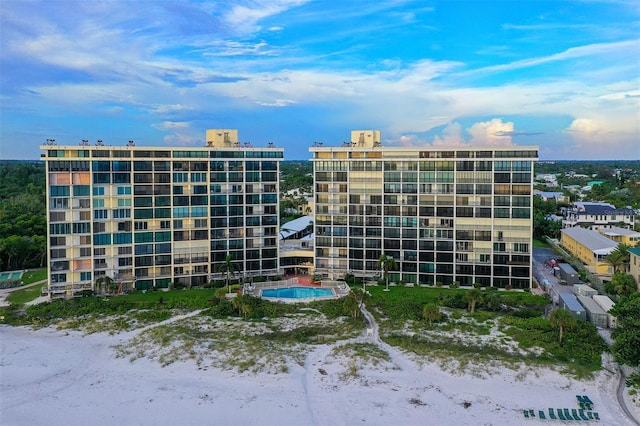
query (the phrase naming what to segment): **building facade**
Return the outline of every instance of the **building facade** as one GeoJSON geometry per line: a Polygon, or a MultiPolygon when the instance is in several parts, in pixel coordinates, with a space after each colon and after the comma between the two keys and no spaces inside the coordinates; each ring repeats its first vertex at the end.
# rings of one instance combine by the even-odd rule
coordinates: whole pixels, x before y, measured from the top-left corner
{"type": "Polygon", "coordinates": [[[69,298],[94,289],[100,277],[109,277],[120,290],[134,287],[138,289],[165,288],[171,285],[200,285],[219,276],[217,269],[230,254],[237,271],[244,271],[246,277],[279,274],[278,246],[279,218],[278,204],[279,166],[284,149],[272,147],[257,148],[248,143],[238,143],[237,130],[229,129],[207,131],[207,147],[137,147],[131,141],[125,146],[105,146],[100,142],[92,147],[85,141],[79,146],[42,145],[47,174],[48,247],[49,255],[49,293],[51,298],[69,298]]]}
{"type": "Polygon", "coordinates": [[[629,262],[629,272],[633,277],[637,285],[637,288],[640,292],[640,246],[636,246],[628,249],[630,257],[629,262]]]}
{"type": "Polygon", "coordinates": [[[579,227],[561,229],[560,245],[571,254],[581,260],[589,271],[595,274],[602,275],[608,275],[614,273],[611,265],[607,263],[606,258],[611,252],[615,250],[618,244],[614,241],[595,231],[579,227]]]}
{"type": "Polygon", "coordinates": [[[315,205],[315,273],[334,280],[348,273],[365,277],[380,276],[378,261],[382,254],[393,257],[399,270],[389,272],[391,281],[428,285],[440,283],[470,286],[475,283],[503,288],[529,288],[531,284],[532,244],[532,210],[533,162],[537,160],[537,147],[502,146],[498,147],[462,146],[382,147],[380,131],[352,131],[351,140],[338,147],[326,147],[319,143],[310,148],[314,165],[315,205]]]}
{"type": "Polygon", "coordinates": [[[578,226],[595,230],[608,229],[616,227],[627,229],[633,229],[637,214],[632,208],[617,208],[609,203],[576,202],[574,207],[567,209],[565,218],[563,221],[563,228],[578,227],[578,226]]]}

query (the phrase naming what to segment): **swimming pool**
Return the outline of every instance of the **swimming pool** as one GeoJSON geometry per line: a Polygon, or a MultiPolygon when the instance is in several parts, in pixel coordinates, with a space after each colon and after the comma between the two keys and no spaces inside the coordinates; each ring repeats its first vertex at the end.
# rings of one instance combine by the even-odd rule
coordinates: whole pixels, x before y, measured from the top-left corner
{"type": "Polygon", "coordinates": [[[326,297],[331,297],[335,296],[334,290],[329,288],[305,287],[286,287],[288,288],[264,289],[261,292],[261,297],[270,298],[297,299],[302,299],[326,297]]]}

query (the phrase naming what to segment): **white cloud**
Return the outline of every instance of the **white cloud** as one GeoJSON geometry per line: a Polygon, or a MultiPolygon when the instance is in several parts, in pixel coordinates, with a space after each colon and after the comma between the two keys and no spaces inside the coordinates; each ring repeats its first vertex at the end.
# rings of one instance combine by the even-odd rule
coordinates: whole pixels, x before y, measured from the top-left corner
{"type": "Polygon", "coordinates": [[[300,5],[305,3],[309,0],[264,0],[262,1],[253,1],[246,4],[248,5],[238,5],[232,6],[229,12],[225,15],[225,19],[230,27],[242,33],[248,33],[260,30],[258,23],[263,19],[281,13],[286,10],[300,5]]]}
{"type": "Polygon", "coordinates": [[[187,122],[176,122],[166,121],[161,123],[153,125],[152,127],[153,127],[160,130],[172,130],[189,128],[189,123],[187,122]]]}
{"type": "Polygon", "coordinates": [[[462,136],[462,128],[460,124],[456,122],[449,122],[442,132],[442,137],[436,135],[433,140],[432,145],[459,145],[465,143],[465,142],[462,136]]]}
{"type": "Polygon", "coordinates": [[[510,122],[504,122],[499,118],[495,118],[489,121],[475,123],[467,130],[471,136],[470,145],[489,145],[493,146],[502,145],[511,145],[512,143],[511,137],[507,134],[514,131],[514,123],[510,122]]]}
{"type": "Polygon", "coordinates": [[[589,153],[595,158],[615,158],[640,159],[640,143],[638,142],[640,133],[640,125],[636,124],[635,128],[622,120],[614,121],[609,120],[605,121],[595,118],[578,118],[573,120],[570,126],[565,130],[570,136],[573,141],[573,146],[568,148],[568,151],[589,153]]]}

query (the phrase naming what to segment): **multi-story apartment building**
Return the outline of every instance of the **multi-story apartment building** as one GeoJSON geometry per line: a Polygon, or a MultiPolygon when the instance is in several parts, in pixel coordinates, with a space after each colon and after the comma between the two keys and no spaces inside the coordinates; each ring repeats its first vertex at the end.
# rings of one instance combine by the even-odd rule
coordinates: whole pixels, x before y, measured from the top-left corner
{"type": "Polygon", "coordinates": [[[203,147],[138,147],[131,141],[125,146],[105,146],[100,140],[94,147],[84,141],[78,146],[43,145],[47,174],[47,191],[49,270],[49,293],[51,298],[74,297],[84,290],[93,290],[98,277],[108,277],[121,286],[140,289],[165,288],[171,284],[199,285],[216,278],[218,265],[224,263],[228,254],[239,271],[251,276],[279,274],[278,248],[279,214],[278,208],[279,164],[283,157],[283,148],[257,148],[248,143],[239,143],[237,130],[213,130],[206,131],[207,145],[203,147]]]}
{"type": "Polygon", "coordinates": [[[632,208],[618,208],[608,203],[582,202],[576,202],[574,207],[566,209],[565,219],[563,221],[563,228],[567,228],[579,226],[597,231],[598,230],[616,227],[628,229],[633,229],[637,214],[632,208]]]}
{"type": "Polygon", "coordinates": [[[379,273],[378,260],[382,254],[394,257],[399,270],[390,272],[391,280],[418,284],[453,283],[468,286],[478,283],[484,286],[529,288],[531,284],[532,244],[532,201],[533,163],[538,157],[537,147],[501,146],[462,146],[382,147],[380,131],[352,131],[351,141],[334,148],[315,144],[310,150],[314,164],[315,204],[315,273],[330,278],[337,278],[348,272],[359,276],[374,276],[379,273]]]}

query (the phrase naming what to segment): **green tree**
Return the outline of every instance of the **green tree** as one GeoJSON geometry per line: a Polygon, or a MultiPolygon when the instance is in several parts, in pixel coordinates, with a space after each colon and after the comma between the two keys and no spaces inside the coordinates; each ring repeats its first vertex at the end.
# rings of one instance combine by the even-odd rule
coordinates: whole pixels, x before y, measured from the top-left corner
{"type": "Polygon", "coordinates": [[[568,310],[564,309],[554,309],[551,313],[549,318],[551,325],[559,330],[559,342],[562,342],[563,337],[563,333],[565,329],[570,329],[576,325],[576,319],[568,310]]]}
{"type": "Polygon", "coordinates": [[[237,269],[236,265],[232,261],[232,255],[228,253],[225,258],[225,262],[218,265],[217,271],[220,273],[224,273],[225,275],[226,286],[228,287],[228,293],[231,294],[230,277],[235,276],[237,269]]]}
{"type": "Polygon", "coordinates": [[[343,305],[343,309],[350,314],[352,318],[357,318],[360,314],[360,296],[352,289],[347,297],[344,298],[343,305]]]}
{"type": "Polygon", "coordinates": [[[100,277],[95,280],[95,291],[96,295],[102,295],[106,292],[110,292],[113,287],[115,283],[113,279],[105,275],[100,277]]]}
{"type": "Polygon", "coordinates": [[[384,276],[386,286],[384,291],[389,291],[389,283],[388,274],[390,270],[396,270],[398,267],[396,260],[392,257],[385,254],[382,254],[376,263],[383,273],[383,278],[384,276]]]}
{"type": "Polygon", "coordinates": [[[616,362],[632,366],[640,366],[640,293],[635,293],[630,296],[624,297],[610,310],[610,314],[617,317],[618,327],[614,332],[612,336],[614,340],[611,350],[614,355],[616,362]]]}
{"type": "Polygon", "coordinates": [[[605,256],[605,262],[610,265],[612,269],[614,274],[619,273],[621,268],[622,268],[626,261],[623,253],[614,249],[612,252],[605,256]]]}
{"type": "Polygon", "coordinates": [[[471,314],[475,313],[476,304],[482,301],[483,297],[482,291],[476,288],[469,290],[465,293],[465,298],[468,304],[468,309],[471,314]]]}
{"type": "Polygon", "coordinates": [[[434,303],[429,303],[423,306],[422,314],[423,318],[429,322],[431,328],[434,321],[438,321],[442,319],[442,314],[439,307],[434,303]]]}
{"type": "Polygon", "coordinates": [[[499,310],[500,306],[501,306],[502,298],[498,291],[495,287],[490,287],[484,290],[483,299],[484,306],[489,310],[494,311],[499,310]]]}
{"type": "Polygon", "coordinates": [[[611,282],[611,287],[614,289],[615,293],[621,296],[627,296],[631,294],[637,290],[637,286],[634,279],[632,275],[622,272],[618,272],[613,275],[611,282]]]}
{"type": "Polygon", "coordinates": [[[252,296],[243,294],[237,296],[232,299],[232,303],[235,308],[238,309],[238,315],[246,319],[248,314],[250,314],[252,310],[252,306],[251,301],[252,296]]]}

